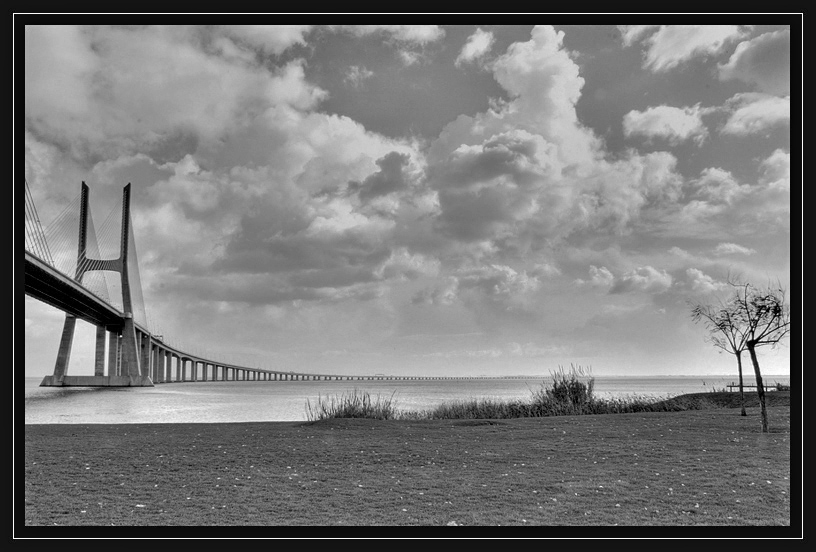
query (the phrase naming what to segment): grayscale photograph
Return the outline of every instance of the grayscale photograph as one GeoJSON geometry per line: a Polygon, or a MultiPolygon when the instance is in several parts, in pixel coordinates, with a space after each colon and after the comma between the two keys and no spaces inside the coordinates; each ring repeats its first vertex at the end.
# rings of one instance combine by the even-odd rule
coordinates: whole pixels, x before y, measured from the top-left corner
{"type": "Polygon", "coordinates": [[[24,342],[24,375],[15,377],[14,537],[210,538],[187,527],[218,526],[220,538],[558,539],[623,538],[801,538],[801,369],[798,341],[791,342],[791,301],[801,304],[801,288],[791,278],[791,180],[801,198],[802,14],[528,14],[14,14],[14,229],[25,225],[25,261],[16,281],[14,327],[24,342]],[[42,528],[71,525],[70,534],[42,528]]]}

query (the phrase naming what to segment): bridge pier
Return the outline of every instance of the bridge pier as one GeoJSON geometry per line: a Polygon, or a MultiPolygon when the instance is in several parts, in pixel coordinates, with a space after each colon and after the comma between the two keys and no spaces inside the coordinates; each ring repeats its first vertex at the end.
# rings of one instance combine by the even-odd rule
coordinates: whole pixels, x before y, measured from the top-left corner
{"type": "Polygon", "coordinates": [[[173,380],[172,375],[172,352],[166,349],[165,354],[165,383],[172,383],[173,380]]]}

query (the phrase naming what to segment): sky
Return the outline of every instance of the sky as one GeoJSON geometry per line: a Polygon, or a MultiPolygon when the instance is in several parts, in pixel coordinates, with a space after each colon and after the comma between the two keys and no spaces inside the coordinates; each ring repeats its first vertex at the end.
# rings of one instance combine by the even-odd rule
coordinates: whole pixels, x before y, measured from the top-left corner
{"type": "MultiPolygon", "coordinates": [[[[730,275],[760,285],[781,282],[790,300],[802,300],[790,285],[791,51],[797,91],[801,89],[801,17],[719,17],[714,25],[620,25],[649,18],[619,16],[587,21],[534,14],[521,18],[467,17],[467,25],[439,25],[429,16],[418,23],[381,25],[326,24],[224,25],[190,17],[190,24],[72,25],[16,26],[17,46],[24,33],[24,60],[18,54],[17,81],[24,80],[24,113],[15,118],[15,137],[24,137],[24,171],[44,227],[77,196],[82,180],[90,186],[92,213],[103,218],[131,182],[131,208],[143,295],[151,329],[176,346],[228,362],[279,370],[347,374],[462,375],[545,375],[562,367],[581,366],[597,376],[736,374],[736,359],[706,343],[707,329],[691,320],[690,305],[728,296],[730,275]]],[[[64,313],[25,297],[25,374],[38,376],[53,373],[64,313]]],[[[80,322],[68,373],[92,373],[94,328],[80,322]]],[[[790,374],[790,344],[758,350],[763,374],[790,374]]]]}

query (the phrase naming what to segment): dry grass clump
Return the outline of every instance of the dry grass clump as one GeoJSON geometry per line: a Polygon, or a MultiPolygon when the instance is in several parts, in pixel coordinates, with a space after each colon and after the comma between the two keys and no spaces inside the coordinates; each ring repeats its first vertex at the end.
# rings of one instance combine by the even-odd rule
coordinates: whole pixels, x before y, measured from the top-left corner
{"type": "MultiPolygon", "coordinates": [[[[544,382],[539,389],[532,390],[530,399],[509,401],[483,397],[444,403],[432,409],[417,411],[402,411],[397,408],[392,396],[383,399],[379,396],[372,398],[368,393],[355,390],[350,394],[326,398],[319,397],[314,407],[307,400],[307,418],[311,421],[335,418],[362,418],[404,420],[484,419],[505,419],[572,415],[637,413],[652,412],[673,412],[735,407],[738,393],[716,392],[688,394],[675,397],[659,397],[639,395],[620,397],[597,397],[594,392],[594,379],[589,368],[571,365],[569,371],[560,366],[558,370],[551,373],[551,381],[544,382]]],[[[790,393],[786,391],[775,392],[784,400],[790,393]]],[[[751,395],[746,395],[746,405],[753,404],[751,395]]]]}
{"type": "Polygon", "coordinates": [[[396,418],[398,414],[393,398],[394,392],[390,397],[384,398],[378,395],[374,398],[367,392],[360,391],[355,388],[352,392],[341,396],[325,397],[319,396],[314,406],[307,399],[306,410],[307,420],[312,421],[334,418],[362,418],[387,420],[396,418]]]}

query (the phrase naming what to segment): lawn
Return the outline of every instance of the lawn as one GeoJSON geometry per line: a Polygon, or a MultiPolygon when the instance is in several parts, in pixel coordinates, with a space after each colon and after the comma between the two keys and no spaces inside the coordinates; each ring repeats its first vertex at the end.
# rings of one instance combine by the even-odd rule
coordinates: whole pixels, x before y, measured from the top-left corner
{"type": "MultiPolygon", "coordinates": [[[[26,534],[38,526],[118,526],[117,536],[160,535],[162,526],[220,526],[219,535],[234,535],[225,527],[278,526],[273,530],[244,532],[253,536],[450,536],[483,536],[489,526],[491,536],[590,536],[609,526],[645,527],[671,526],[658,532],[660,536],[692,535],[688,530],[705,526],[736,529],[733,536],[794,536],[800,523],[798,509],[792,522],[791,505],[800,508],[800,474],[791,472],[791,406],[769,407],[771,433],[760,433],[759,407],[749,406],[747,418],[739,415],[739,408],[710,408],[702,410],[490,420],[385,420],[335,419],[307,422],[211,424],[25,425],[24,508],[15,512],[26,534]],[[580,534],[557,527],[592,526],[596,529],[580,534]],[[340,526],[370,527],[363,532],[339,531],[340,526]],[[299,526],[324,526],[320,529],[292,531],[299,526]],[[504,532],[497,526],[513,526],[516,530],[504,532]],[[461,529],[432,529],[449,525],[461,529]]],[[[36,530],[37,535],[63,535],[59,530],[36,530]]],[[[209,530],[197,529],[195,535],[213,536],[209,530]]]]}

